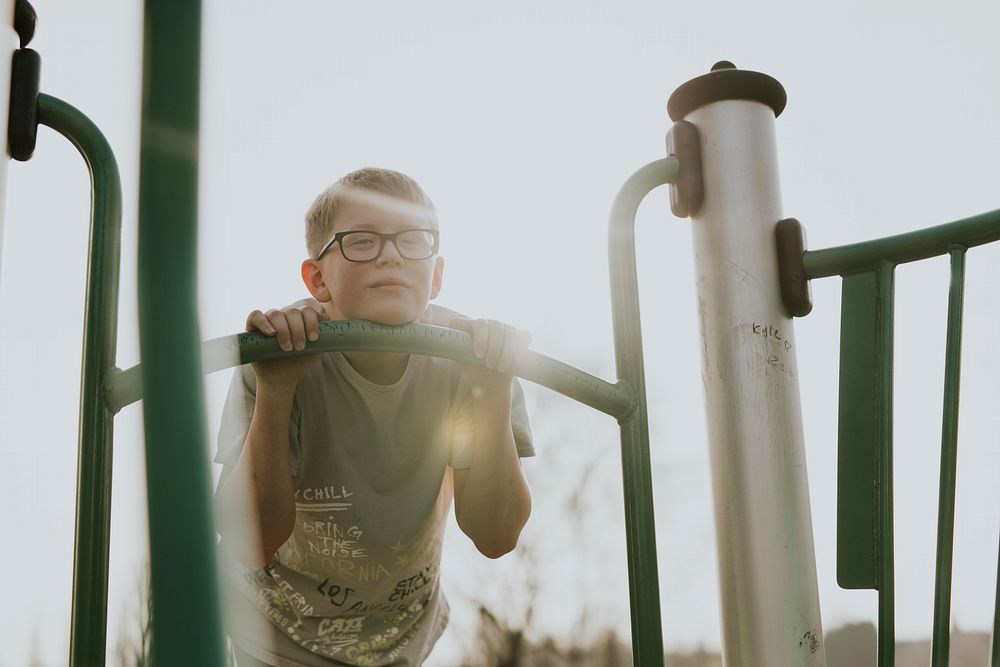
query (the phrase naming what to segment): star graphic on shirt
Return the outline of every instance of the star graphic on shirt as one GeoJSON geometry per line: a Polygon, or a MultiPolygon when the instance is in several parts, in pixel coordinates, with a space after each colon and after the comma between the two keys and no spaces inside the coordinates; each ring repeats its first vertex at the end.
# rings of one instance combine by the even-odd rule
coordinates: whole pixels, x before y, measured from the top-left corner
{"type": "Polygon", "coordinates": [[[390,548],[393,553],[394,554],[398,555],[403,549],[404,548],[401,542],[397,541],[398,542],[390,547],[390,548]]]}
{"type": "Polygon", "coordinates": [[[411,562],[411,557],[407,555],[408,556],[401,556],[396,558],[396,564],[401,567],[405,567],[411,562]]]}

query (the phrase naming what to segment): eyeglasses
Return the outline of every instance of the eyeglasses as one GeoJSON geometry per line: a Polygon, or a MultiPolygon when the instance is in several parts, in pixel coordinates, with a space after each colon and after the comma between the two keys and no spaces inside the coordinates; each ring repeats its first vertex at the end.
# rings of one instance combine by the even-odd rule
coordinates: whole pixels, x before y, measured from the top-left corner
{"type": "Polygon", "coordinates": [[[336,233],[315,258],[318,262],[333,244],[339,244],[343,256],[346,260],[354,262],[370,262],[381,256],[386,240],[391,241],[401,257],[408,260],[425,260],[435,255],[439,248],[439,232],[435,229],[409,229],[389,234],[372,231],[355,230],[336,233]]]}

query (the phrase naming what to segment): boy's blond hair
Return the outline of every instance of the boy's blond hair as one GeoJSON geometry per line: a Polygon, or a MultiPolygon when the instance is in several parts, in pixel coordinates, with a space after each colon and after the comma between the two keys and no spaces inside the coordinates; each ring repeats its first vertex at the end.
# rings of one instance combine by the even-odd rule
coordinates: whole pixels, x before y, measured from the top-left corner
{"type": "Polygon", "coordinates": [[[415,205],[430,215],[432,221],[434,216],[434,204],[415,180],[403,173],[383,168],[365,167],[346,175],[320,193],[306,213],[306,243],[309,256],[315,258],[331,237],[335,216],[347,200],[365,192],[376,193],[404,202],[415,205]]]}

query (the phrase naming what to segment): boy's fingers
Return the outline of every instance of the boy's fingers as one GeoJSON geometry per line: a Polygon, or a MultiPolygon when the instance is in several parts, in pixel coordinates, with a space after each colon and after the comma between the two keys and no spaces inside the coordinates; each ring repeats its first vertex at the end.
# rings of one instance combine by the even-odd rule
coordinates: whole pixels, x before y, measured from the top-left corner
{"type": "Polygon", "coordinates": [[[518,330],[518,339],[517,352],[514,360],[516,361],[523,358],[529,347],[531,342],[531,335],[528,331],[518,330]]]}
{"type": "Polygon", "coordinates": [[[282,312],[273,308],[265,314],[268,321],[273,328],[280,348],[285,351],[292,351],[292,343],[287,320],[282,312]]]}
{"type": "Polygon", "coordinates": [[[449,327],[469,334],[472,340],[473,354],[478,358],[482,358],[485,350],[485,343],[488,336],[488,323],[484,320],[475,320],[464,318],[454,318],[449,323],[449,327]]]}
{"type": "Polygon", "coordinates": [[[329,316],[322,304],[314,299],[310,298],[292,304],[299,307],[304,311],[308,309],[316,313],[320,321],[328,320],[329,316]]]}
{"type": "Polygon", "coordinates": [[[531,338],[529,333],[495,320],[455,318],[449,322],[449,327],[469,333],[471,338],[474,356],[482,360],[487,368],[503,373],[509,372],[518,359],[524,354],[530,343],[531,338]]]}
{"type": "Polygon", "coordinates": [[[511,372],[516,363],[521,359],[526,352],[530,343],[531,337],[529,333],[515,328],[509,325],[506,330],[503,351],[501,358],[497,365],[496,370],[503,373],[511,372]]]}
{"type": "Polygon", "coordinates": [[[512,370],[513,366],[523,359],[527,351],[531,341],[531,336],[529,332],[521,330],[517,330],[517,341],[515,347],[515,352],[508,368],[508,370],[512,370]]]}
{"type": "Polygon", "coordinates": [[[473,352],[476,357],[481,359],[485,356],[489,337],[489,322],[486,320],[478,319],[471,322],[469,332],[472,337],[473,352]]]}
{"type": "Polygon", "coordinates": [[[473,321],[466,318],[453,318],[449,323],[448,327],[455,329],[469,333],[470,329],[470,323],[473,321]]]}
{"type": "Polygon", "coordinates": [[[519,334],[518,330],[512,326],[508,325],[504,325],[503,341],[502,346],[495,369],[497,371],[501,373],[506,373],[511,367],[513,361],[518,354],[519,334]]]}
{"type": "Polygon", "coordinates": [[[305,348],[306,340],[306,333],[304,320],[302,311],[296,308],[285,308],[282,312],[287,322],[291,339],[292,346],[297,350],[301,350],[305,348]]]}
{"type": "Polygon", "coordinates": [[[496,320],[487,320],[488,334],[485,352],[483,358],[487,368],[493,369],[497,369],[497,364],[501,356],[506,337],[506,325],[496,320]]]}
{"type": "Polygon", "coordinates": [[[316,341],[319,337],[319,314],[314,310],[310,308],[302,308],[302,315],[304,322],[306,334],[310,341],[316,341]]]}
{"type": "Polygon", "coordinates": [[[245,331],[258,331],[267,336],[272,336],[276,333],[274,327],[268,322],[267,318],[263,312],[259,310],[253,310],[248,316],[245,325],[245,331]]]}

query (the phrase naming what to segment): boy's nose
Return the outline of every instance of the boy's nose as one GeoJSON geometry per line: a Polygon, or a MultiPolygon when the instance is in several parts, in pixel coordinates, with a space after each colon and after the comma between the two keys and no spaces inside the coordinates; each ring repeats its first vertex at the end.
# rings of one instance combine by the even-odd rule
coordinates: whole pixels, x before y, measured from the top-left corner
{"type": "Polygon", "coordinates": [[[379,255],[376,259],[376,264],[383,264],[393,262],[402,263],[403,259],[395,245],[392,239],[386,239],[379,255]]]}

